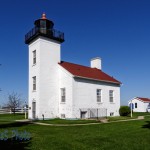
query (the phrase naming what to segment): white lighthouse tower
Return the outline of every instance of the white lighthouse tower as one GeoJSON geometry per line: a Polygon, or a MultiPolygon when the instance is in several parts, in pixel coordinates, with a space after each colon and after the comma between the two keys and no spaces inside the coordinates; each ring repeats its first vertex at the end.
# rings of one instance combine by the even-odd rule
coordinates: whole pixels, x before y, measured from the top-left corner
{"type": "Polygon", "coordinates": [[[64,34],[59,31],[57,31],[53,29],[54,23],[46,18],[46,16],[43,12],[42,18],[35,21],[34,23],[35,27],[25,35],[25,43],[29,45],[29,97],[28,95],[29,103],[29,111],[28,118],[31,119],[36,119],[49,118],[53,118],[57,117],[58,113],[58,106],[59,104],[58,99],[59,92],[58,88],[59,84],[58,79],[58,64],[60,61],[60,55],[61,43],[64,42],[64,34]]]}

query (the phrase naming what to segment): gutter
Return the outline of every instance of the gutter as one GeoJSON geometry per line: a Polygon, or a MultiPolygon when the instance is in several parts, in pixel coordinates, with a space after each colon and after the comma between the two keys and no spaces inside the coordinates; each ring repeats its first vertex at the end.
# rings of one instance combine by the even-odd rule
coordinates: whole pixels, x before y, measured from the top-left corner
{"type": "Polygon", "coordinates": [[[81,78],[90,80],[99,81],[110,83],[112,83],[120,85],[123,83],[121,83],[111,81],[101,80],[90,78],[79,76],[75,76],[73,75],[74,78],[81,78]]]}

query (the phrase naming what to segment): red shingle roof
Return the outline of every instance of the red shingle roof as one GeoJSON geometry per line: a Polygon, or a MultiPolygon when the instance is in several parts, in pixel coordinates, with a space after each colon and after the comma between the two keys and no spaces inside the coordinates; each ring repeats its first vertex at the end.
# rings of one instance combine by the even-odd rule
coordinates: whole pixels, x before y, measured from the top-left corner
{"type": "Polygon", "coordinates": [[[136,98],[144,102],[150,102],[150,99],[148,98],[144,98],[138,97],[136,98]]]}
{"type": "Polygon", "coordinates": [[[69,72],[76,77],[85,78],[89,79],[102,81],[107,82],[115,83],[117,84],[121,84],[121,82],[120,82],[107,74],[100,70],[96,68],[93,68],[80,65],[67,62],[62,61],[62,62],[58,64],[61,66],[69,72]]]}

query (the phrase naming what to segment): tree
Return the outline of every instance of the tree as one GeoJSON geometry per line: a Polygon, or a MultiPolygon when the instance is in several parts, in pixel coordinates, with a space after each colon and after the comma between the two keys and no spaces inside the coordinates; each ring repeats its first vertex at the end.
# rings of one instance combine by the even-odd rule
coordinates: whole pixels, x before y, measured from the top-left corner
{"type": "Polygon", "coordinates": [[[128,116],[131,112],[130,107],[126,106],[121,106],[119,110],[120,116],[128,116]]]}
{"type": "Polygon", "coordinates": [[[8,103],[6,104],[8,108],[12,109],[10,110],[14,112],[15,115],[16,109],[16,108],[20,107],[22,103],[21,96],[20,94],[13,92],[10,94],[8,94],[8,103]]]}

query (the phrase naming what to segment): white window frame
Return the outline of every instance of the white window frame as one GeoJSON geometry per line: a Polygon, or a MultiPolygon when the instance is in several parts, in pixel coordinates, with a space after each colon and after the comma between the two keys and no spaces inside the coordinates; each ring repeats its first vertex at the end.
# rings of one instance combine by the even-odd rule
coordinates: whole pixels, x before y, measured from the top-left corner
{"type": "Polygon", "coordinates": [[[36,50],[34,50],[33,53],[33,65],[37,64],[36,63],[36,50]]]}
{"type": "Polygon", "coordinates": [[[137,108],[137,103],[135,103],[135,108],[137,108]]]}
{"type": "Polygon", "coordinates": [[[36,91],[36,76],[32,77],[33,81],[33,91],[36,91]]]}
{"type": "Polygon", "coordinates": [[[66,102],[66,89],[65,88],[61,88],[61,102],[64,103],[66,102]]]}
{"type": "Polygon", "coordinates": [[[97,99],[97,103],[101,103],[102,101],[102,90],[101,89],[97,89],[96,91],[97,99]]]}
{"type": "Polygon", "coordinates": [[[110,103],[114,103],[114,91],[113,90],[109,90],[109,101],[110,103]]]}

